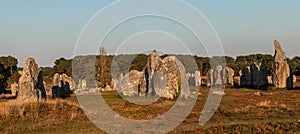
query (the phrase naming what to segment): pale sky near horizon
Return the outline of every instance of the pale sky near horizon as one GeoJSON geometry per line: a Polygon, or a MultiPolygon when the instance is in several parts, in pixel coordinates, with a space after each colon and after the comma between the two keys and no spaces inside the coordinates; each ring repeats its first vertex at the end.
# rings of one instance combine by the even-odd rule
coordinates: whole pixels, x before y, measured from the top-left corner
{"type": "MultiPolygon", "coordinates": [[[[53,66],[55,60],[61,57],[69,58],[73,58],[73,51],[78,37],[81,31],[90,18],[96,14],[100,10],[115,0],[92,0],[88,1],[80,0],[25,0],[2,0],[0,6],[0,15],[1,19],[0,24],[0,55],[3,56],[11,55],[15,57],[20,61],[18,66],[22,66],[27,57],[34,57],[40,66],[53,66]]],[[[300,11],[300,0],[291,0],[287,1],[281,0],[249,0],[245,1],[229,0],[219,1],[221,0],[185,0],[199,10],[207,17],[220,37],[226,55],[234,57],[240,55],[244,55],[256,53],[269,54],[274,54],[273,40],[278,39],[281,43],[288,57],[300,56],[300,19],[299,15],[300,11]]]]}

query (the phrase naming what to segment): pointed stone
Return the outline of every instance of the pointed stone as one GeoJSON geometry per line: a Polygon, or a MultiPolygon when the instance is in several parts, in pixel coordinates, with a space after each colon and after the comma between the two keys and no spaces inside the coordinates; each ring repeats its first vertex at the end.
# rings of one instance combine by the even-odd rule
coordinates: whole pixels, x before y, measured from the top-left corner
{"type": "Polygon", "coordinates": [[[286,54],[281,47],[279,41],[275,40],[274,44],[275,48],[275,52],[273,65],[272,76],[273,84],[278,88],[286,88],[287,86],[287,80],[290,76],[290,68],[287,61],[286,54]]]}

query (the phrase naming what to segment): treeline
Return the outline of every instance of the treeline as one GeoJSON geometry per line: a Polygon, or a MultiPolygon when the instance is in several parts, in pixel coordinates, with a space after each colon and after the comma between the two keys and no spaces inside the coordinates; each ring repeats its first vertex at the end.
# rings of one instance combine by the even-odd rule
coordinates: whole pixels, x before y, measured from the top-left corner
{"type": "Polygon", "coordinates": [[[0,94],[5,93],[6,91],[5,89],[7,88],[9,84],[13,82],[18,80],[20,76],[18,72],[18,66],[17,68],[18,61],[15,57],[9,56],[3,56],[1,57],[0,58],[0,94]]]}
{"type": "MultiPolygon", "coordinates": [[[[41,67],[43,72],[44,76],[49,78],[47,82],[51,82],[51,79],[55,73],[64,73],[72,77],[75,81],[76,84],[78,79],[84,79],[88,81],[87,85],[96,85],[99,87],[104,87],[109,84],[111,84],[111,79],[118,77],[122,73],[124,74],[129,71],[134,70],[142,71],[145,66],[146,66],[148,55],[144,54],[120,55],[116,56],[108,55],[107,56],[105,50],[102,50],[101,54],[96,56],[94,55],[82,56],[78,56],[73,59],[67,59],[63,58],[57,59],[54,63],[56,64],[52,67],[41,67]],[[73,71],[72,66],[77,66],[73,71]],[[111,74],[111,70],[113,70],[114,74],[111,74]],[[72,70],[76,76],[72,76],[73,73],[72,70]]],[[[213,57],[203,57],[195,56],[179,55],[175,55],[185,66],[187,72],[192,73],[194,72],[195,68],[201,72],[201,74],[205,76],[209,69],[218,65],[222,64],[234,69],[236,77],[242,68],[249,66],[254,62],[258,63],[265,62],[267,66],[269,75],[271,75],[271,71],[273,60],[273,56],[266,54],[251,54],[253,55],[238,56],[235,58],[226,56],[224,57],[217,56],[213,57]]],[[[18,61],[15,57],[9,56],[2,56],[0,59],[0,93],[4,92],[6,88],[8,88],[10,84],[18,80],[20,76],[17,72],[22,69],[17,67],[18,61]]],[[[296,57],[287,60],[292,70],[294,75],[300,76],[300,57],[296,57]]],[[[163,58],[169,55],[161,55],[162,59],[163,58]]]]}

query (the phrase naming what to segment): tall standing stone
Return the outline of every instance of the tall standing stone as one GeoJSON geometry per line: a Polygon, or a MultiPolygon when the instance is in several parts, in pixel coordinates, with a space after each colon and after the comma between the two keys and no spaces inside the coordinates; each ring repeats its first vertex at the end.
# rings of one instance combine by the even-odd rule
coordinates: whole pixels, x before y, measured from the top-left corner
{"type": "Polygon", "coordinates": [[[279,41],[275,40],[274,44],[275,48],[275,52],[273,65],[272,76],[273,84],[278,88],[286,88],[287,86],[287,80],[290,76],[290,68],[287,61],[286,54],[281,47],[279,41]]]}
{"type": "Polygon", "coordinates": [[[226,67],[227,77],[227,84],[231,85],[229,86],[234,86],[234,70],[232,68],[226,67]]]}
{"type": "Polygon", "coordinates": [[[213,85],[223,85],[224,81],[223,83],[223,67],[221,66],[217,66],[217,68],[215,68],[213,73],[214,79],[213,85]]]}
{"type": "Polygon", "coordinates": [[[177,97],[182,97],[189,98],[190,92],[188,85],[188,79],[186,78],[185,69],[184,65],[174,56],[169,56],[162,59],[159,56],[156,51],[152,51],[149,56],[147,62],[146,66],[142,72],[135,71],[131,71],[132,75],[131,80],[127,79],[127,75],[131,74],[127,73],[124,80],[122,75],[121,75],[116,85],[117,90],[120,91],[125,96],[131,97],[136,95],[141,96],[159,96],[163,98],[174,99],[177,97]],[[128,83],[132,83],[129,86],[128,83]],[[180,96],[178,96],[179,94],[180,92],[180,96]]]}
{"type": "Polygon", "coordinates": [[[268,80],[268,69],[266,63],[263,61],[260,66],[261,78],[261,83],[260,84],[262,88],[266,89],[268,86],[269,85],[268,80]]]}
{"type": "Polygon", "coordinates": [[[214,78],[213,85],[220,85],[218,86],[224,85],[224,80],[223,82],[224,77],[222,77],[227,75],[225,73],[222,66],[216,66],[218,67],[214,69],[213,76],[214,77],[213,80],[214,78]]]}
{"type": "Polygon", "coordinates": [[[19,87],[18,98],[16,99],[23,101],[37,101],[42,98],[44,98],[47,96],[44,96],[45,90],[41,84],[42,83],[43,83],[42,77],[42,73],[40,73],[41,70],[35,62],[36,61],[32,58],[28,58],[26,61],[22,74],[19,80],[19,87]]]}
{"type": "Polygon", "coordinates": [[[251,87],[254,88],[259,89],[260,87],[261,79],[261,75],[260,68],[256,62],[255,62],[250,66],[251,78],[251,87]]]}

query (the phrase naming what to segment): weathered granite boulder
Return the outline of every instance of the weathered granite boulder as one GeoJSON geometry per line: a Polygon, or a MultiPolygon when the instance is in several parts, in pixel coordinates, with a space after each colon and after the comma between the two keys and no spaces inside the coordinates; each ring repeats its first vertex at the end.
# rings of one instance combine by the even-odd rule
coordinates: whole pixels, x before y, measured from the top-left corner
{"type": "MultiPolygon", "coordinates": [[[[207,73],[206,80],[207,78],[207,85],[208,87],[213,86],[226,86],[227,82],[228,82],[227,80],[229,77],[228,73],[232,73],[232,72],[230,72],[234,70],[228,70],[230,69],[225,67],[219,66],[215,67],[214,69],[210,69],[207,73]]],[[[230,79],[233,84],[233,76],[232,77],[231,79],[230,79]]],[[[233,72],[233,74],[234,76],[234,72],[233,72]]],[[[231,75],[232,75],[232,74],[229,74],[231,75]]]]}
{"type": "Polygon", "coordinates": [[[33,58],[28,58],[26,61],[22,74],[19,80],[19,86],[18,95],[17,99],[23,101],[38,101],[44,99],[46,99],[46,93],[45,89],[43,85],[43,75],[40,68],[38,66],[33,58]]]}
{"type": "Polygon", "coordinates": [[[214,75],[214,84],[212,85],[220,85],[218,86],[223,85],[223,67],[221,66],[217,66],[214,70],[213,75],[214,73],[213,77],[214,75]]]}
{"type": "Polygon", "coordinates": [[[124,77],[122,73],[119,78],[119,79],[116,84],[116,90],[122,95],[126,97],[129,97],[138,96],[140,92],[140,85],[139,87],[140,78],[143,77],[143,72],[137,71],[138,70],[133,70],[126,74],[124,77]]]}
{"type": "Polygon", "coordinates": [[[130,97],[138,95],[139,96],[159,96],[164,98],[175,99],[180,93],[181,97],[189,97],[190,93],[188,86],[188,81],[185,73],[185,69],[183,65],[177,58],[173,56],[169,56],[162,59],[159,57],[156,51],[152,51],[149,56],[147,62],[146,67],[141,72],[134,70],[124,76],[120,76],[117,82],[116,86],[118,90],[122,95],[130,97]],[[182,88],[178,87],[181,86],[182,88]]]}
{"type": "Polygon", "coordinates": [[[160,63],[161,65],[162,60],[159,56],[157,52],[155,50],[151,52],[147,60],[147,64],[146,67],[150,76],[152,76],[159,65],[160,63]]]}
{"type": "Polygon", "coordinates": [[[57,72],[56,75],[55,73],[53,77],[52,90],[52,98],[62,98],[69,97],[71,93],[71,91],[70,84],[72,83],[73,86],[73,81],[67,76],[65,74],[59,75],[57,72]],[[69,81],[70,79],[71,81],[69,81]],[[68,82],[72,82],[70,83],[68,82]]]}
{"type": "Polygon", "coordinates": [[[74,83],[72,78],[65,74],[63,74],[62,73],[61,78],[64,82],[69,84],[70,85],[70,89],[73,90],[75,89],[74,83]]]}
{"type": "Polygon", "coordinates": [[[57,86],[61,87],[60,79],[60,75],[58,73],[54,74],[54,75],[52,79],[52,86],[57,86]]]}
{"type": "Polygon", "coordinates": [[[242,70],[241,80],[241,84],[240,86],[245,88],[262,89],[266,89],[268,87],[269,83],[268,76],[268,72],[266,64],[263,61],[259,66],[255,61],[250,67],[244,68],[242,70]]]}
{"type": "Polygon", "coordinates": [[[226,72],[227,76],[227,84],[231,86],[234,86],[234,70],[232,68],[226,67],[226,70],[227,74],[226,72]]]}
{"type": "Polygon", "coordinates": [[[166,76],[166,88],[162,94],[158,96],[160,96],[166,98],[174,99],[179,93],[180,92],[181,94],[180,98],[181,97],[189,97],[190,93],[190,91],[188,87],[188,79],[186,78],[185,69],[185,68],[181,62],[174,56],[169,56],[162,59],[161,64],[159,64],[156,70],[156,71],[160,71],[162,73],[166,76]],[[182,87],[181,91],[178,90],[182,87]]]}
{"type": "Polygon", "coordinates": [[[242,74],[240,78],[240,86],[243,87],[251,87],[251,82],[252,80],[250,71],[250,67],[247,67],[242,69],[242,74]]]}
{"type": "Polygon", "coordinates": [[[260,88],[261,78],[261,73],[259,69],[261,68],[257,65],[258,64],[254,62],[250,67],[251,77],[251,87],[254,88],[258,89],[260,88]]]}
{"type": "Polygon", "coordinates": [[[286,88],[287,86],[287,80],[290,76],[290,68],[287,61],[286,54],[281,47],[279,41],[275,40],[274,44],[275,48],[274,62],[273,65],[272,76],[273,84],[278,88],[286,88]]]}
{"type": "Polygon", "coordinates": [[[268,69],[266,64],[264,63],[266,62],[262,62],[260,66],[261,79],[260,88],[267,89],[268,85],[269,85],[268,74],[268,69]]]}

